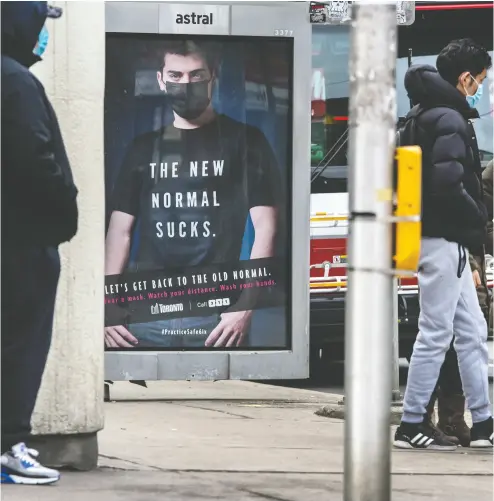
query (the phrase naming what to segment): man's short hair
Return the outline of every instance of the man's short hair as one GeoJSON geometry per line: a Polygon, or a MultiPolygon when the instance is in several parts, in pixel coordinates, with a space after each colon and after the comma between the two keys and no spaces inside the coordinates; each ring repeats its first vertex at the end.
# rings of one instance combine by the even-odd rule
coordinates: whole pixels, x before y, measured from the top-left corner
{"type": "Polygon", "coordinates": [[[168,41],[163,44],[161,64],[162,69],[164,65],[166,54],[174,54],[182,56],[195,55],[199,55],[206,63],[211,73],[216,73],[219,64],[220,52],[218,44],[213,42],[207,42],[187,40],[176,40],[172,41],[168,41]]]}
{"type": "Polygon", "coordinates": [[[480,74],[484,70],[488,70],[492,65],[492,60],[486,49],[470,38],[466,38],[452,41],[441,51],[437,58],[436,65],[438,71],[442,78],[456,87],[459,78],[464,72],[468,72],[474,77],[480,74]]]}

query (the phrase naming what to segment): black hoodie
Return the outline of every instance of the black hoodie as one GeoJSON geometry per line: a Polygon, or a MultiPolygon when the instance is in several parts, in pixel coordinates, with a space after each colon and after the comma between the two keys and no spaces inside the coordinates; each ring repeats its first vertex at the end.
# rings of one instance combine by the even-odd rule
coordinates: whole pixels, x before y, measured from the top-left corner
{"type": "Polygon", "coordinates": [[[32,53],[46,19],[48,8],[46,2],[13,1],[1,3],[1,74],[2,78],[1,93],[1,125],[2,203],[2,237],[3,245],[57,246],[61,243],[69,240],[76,234],[78,221],[77,192],[56,116],[42,85],[29,70],[30,66],[41,59],[32,53]]]}
{"type": "Polygon", "coordinates": [[[422,148],[423,160],[422,191],[422,236],[443,238],[462,244],[474,252],[481,248],[485,240],[487,214],[482,198],[481,166],[478,146],[473,126],[470,120],[479,117],[478,112],[469,106],[464,96],[457,89],[442,78],[434,67],[426,65],[417,65],[410,68],[405,77],[405,86],[409,97],[414,105],[408,116],[416,116],[418,145],[422,148]]]}

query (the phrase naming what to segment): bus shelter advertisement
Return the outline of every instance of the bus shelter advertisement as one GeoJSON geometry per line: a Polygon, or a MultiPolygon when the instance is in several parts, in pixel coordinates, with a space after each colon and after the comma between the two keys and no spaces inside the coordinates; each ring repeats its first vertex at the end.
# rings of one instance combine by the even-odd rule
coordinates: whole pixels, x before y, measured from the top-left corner
{"type": "Polygon", "coordinates": [[[110,350],[290,349],[291,341],[289,314],[291,310],[291,260],[292,84],[293,40],[285,38],[107,34],[105,105],[105,160],[107,223],[105,251],[105,347],[110,350]]]}

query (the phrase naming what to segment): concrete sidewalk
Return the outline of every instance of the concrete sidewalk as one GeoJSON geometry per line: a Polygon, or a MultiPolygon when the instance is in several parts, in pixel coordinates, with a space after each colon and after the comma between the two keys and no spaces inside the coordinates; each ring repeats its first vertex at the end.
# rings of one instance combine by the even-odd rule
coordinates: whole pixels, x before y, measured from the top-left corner
{"type": "MultiPolygon", "coordinates": [[[[282,501],[342,501],[343,421],[315,416],[314,412],[322,405],[334,403],[342,397],[317,392],[252,383],[233,382],[172,382],[150,383],[147,390],[128,383],[117,383],[111,388],[114,402],[106,404],[106,428],[100,435],[100,470],[88,473],[65,473],[60,484],[50,487],[3,486],[2,501],[146,501],[157,498],[175,501],[215,499],[233,501],[275,500],[282,501]]],[[[493,498],[492,453],[466,450],[453,453],[415,452],[393,451],[393,501],[414,501],[426,496],[431,500],[463,500],[489,501],[493,498]]]]}

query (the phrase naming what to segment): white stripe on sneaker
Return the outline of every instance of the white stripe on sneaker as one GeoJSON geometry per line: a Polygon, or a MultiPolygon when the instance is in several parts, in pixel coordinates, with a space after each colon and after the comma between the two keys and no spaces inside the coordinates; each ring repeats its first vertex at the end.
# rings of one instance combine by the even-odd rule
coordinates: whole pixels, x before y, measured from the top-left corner
{"type": "Polygon", "coordinates": [[[424,437],[418,441],[417,444],[418,445],[424,445],[429,439],[430,438],[426,436],[422,436],[424,437]]]}
{"type": "Polygon", "coordinates": [[[412,440],[411,438],[411,443],[414,444],[423,437],[425,436],[422,433],[418,433],[412,440]]]}
{"type": "Polygon", "coordinates": [[[434,440],[433,438],[429,438],[425,444],[424,443],[425,447],[427,447],[431,445],[431,444],[434,440]]]}
{"type": "Polygon", "coordinates": [[[14,484],[31,485],[45,485],[55,483],[59,481],[60,477],[42,478],[38,478],[28,477],[20,475],[12,475],[11,473],[10,478],[14,484]]]}

